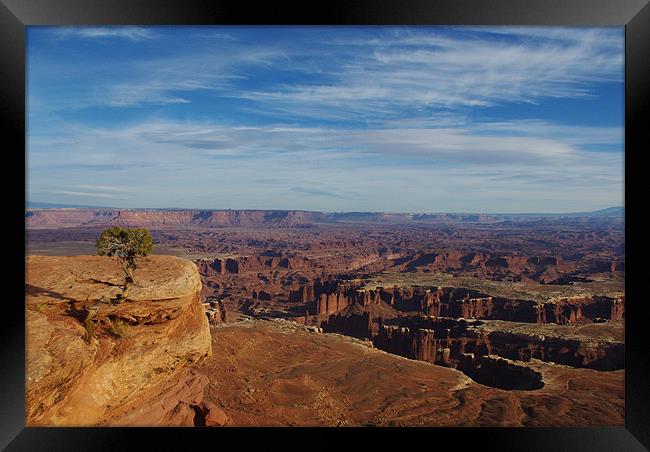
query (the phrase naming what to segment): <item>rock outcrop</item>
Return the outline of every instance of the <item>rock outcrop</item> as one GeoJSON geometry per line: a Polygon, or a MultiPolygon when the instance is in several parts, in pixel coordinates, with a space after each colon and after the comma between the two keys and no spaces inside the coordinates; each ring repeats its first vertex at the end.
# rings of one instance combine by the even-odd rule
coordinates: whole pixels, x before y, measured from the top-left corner
{"type": "Polygon", "coordinates": [[[297,301],[309,302],[312,298],[316,300],[315,315],[329,315],[344,310],[349,306],[356,305],[363,307],[375,304],[385,303],[400,311],[418,312],[436,318],[440,317],[505,320],[528,323],[550,323],[565,324],[588,323],[597,319],[620,320],[624,318],[625,297],[593,296],[562,298],[544,303],[532,300],[491,296],[472,289],[449,287],[401,287],[369,289],[352,283],[331,281],[324,283],[318,282],[304,286],[299,290],[291,293],[290,298],[297,301]]]}
{"type": "Polygon", "coordinates": [[[211,341],[208,323],[201,300],[201,279],[194,263],[170,256],[153,256],[142,259],[126,299],[120,301],[116,295],[121,293],[122,275],[114,260],[108,257],[91,256],[61,257],[29,256],[26,263],[26,343],[27,365],[26,398],[27,426],[167,425],[193,425],[200,406],[205,379],[195,373],[188,373],[187,366],[211,355],[211,341]]]}
{"type": "Polygon", "coordinates": [[[617,370],[623,368],[624,343],[623,338],[623,321],[586,324],[578,326],[547,324],[531,324],[503,321],[470,321],[460,318],[436,318],[429,316],[393,318],[385,320],[380,317],[374,321],[368,311],[360,314],[342,313],[330,316],[322,325],[324,330],[372,340],[375,347],[400,356],[449,367],[456,367],[462,354],[471,353],[477,356],[494,355],[513,360],[528,362],[534,359],[580,368],[590,368],[600,370],[617,370]]]}
{"type": "Polygon", "coordinates": [[[201,273],[209,276],[218,275],[237,274],[254,271],[281,269],[292,270],[313,268],[314,266],[307,258],[299,258],[276,256],[239,256],[230,258],[201,259],[197,262],[200,266],[201,273]]]}

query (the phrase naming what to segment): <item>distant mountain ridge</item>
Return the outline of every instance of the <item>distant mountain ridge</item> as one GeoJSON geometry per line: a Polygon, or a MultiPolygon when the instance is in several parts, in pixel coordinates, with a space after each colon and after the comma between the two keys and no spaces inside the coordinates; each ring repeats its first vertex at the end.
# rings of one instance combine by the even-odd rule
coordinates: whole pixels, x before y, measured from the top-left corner
{"type": "Polygon", "coordinates": [[[421,214],[374,212],[338,212],[332,213],[296,210],[209,210],[187,209],[120,209],[98,208],[62,208],[27,208],[25,214],[27,227],[35,229],[69,227],[85,227],[113,225],[146,227],[189,226],[215,227],[238,226],[311,227],[319,223],[372,223],[395,224],[464,223],[494,223],[508,221],[525,221],[545,219],[572,218],[623,218],[623,207],[614,207],[593,212],[562,214],[495,214],[453,213],[421,214]]]}

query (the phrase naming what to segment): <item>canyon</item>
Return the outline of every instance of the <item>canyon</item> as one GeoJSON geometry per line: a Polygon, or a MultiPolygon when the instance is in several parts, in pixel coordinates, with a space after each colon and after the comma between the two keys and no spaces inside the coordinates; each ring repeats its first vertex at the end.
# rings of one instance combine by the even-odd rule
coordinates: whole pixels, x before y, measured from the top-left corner
{"type": "Polygon", "coordinates": [[[623,425],[625,289],[624,223],[617,216],[564,216],[443,214],[333,213],[294,211],[232,211],[78,209],[26,209],[27,243],[28,376],[39,376],[27,385],[30,425],[394,425],[623,425]],[[94,241],[106,226],[149,227],[155,240],[154,254],[143,260],[141,284],[132,302],[112,304],[120,274],[110,259],[93,256],[94,241]],[[97,332],[90,342],[84,340],[88,318],[97,332]],[[125,339],[114,332],[116,323],[131,331],[125,339]],[[106,383],[108,369],[119,369],[115,382],[106,383]],[[63,347],[75,359],[62,359],[63,347]],[[158,345],[142,353],[145,342],[158,345]]]}

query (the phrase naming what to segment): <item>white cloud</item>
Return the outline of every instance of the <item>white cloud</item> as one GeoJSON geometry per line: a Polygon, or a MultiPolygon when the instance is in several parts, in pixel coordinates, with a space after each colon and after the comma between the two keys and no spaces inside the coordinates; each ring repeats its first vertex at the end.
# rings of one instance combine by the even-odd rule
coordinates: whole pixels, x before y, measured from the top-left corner
{"type": "MultiPolygon", "coordinates": [[[[519,102],[535,102],[548,97],[576,98],[598,95],[591,89],[594,82],[623,81],[623,58],[622,35],[609,30],[580,31],[572,29],[560,29],[555,31],[531,30],[523,36],[530,38],[526,42],[495,40],[492,34],[478,34],[469,39],[465,36],[456,38],[407,31],[380,38],[365,39],[354,53],[348,54],[342,49],[341,65],[329,73],[332,79],[328,84],[294,84],[281,86],[271,89],[240,94],[245,98],[266,103],[266,107],[273,111],[296,109],[302,113],[317,106],[329,114],[332,109],[338,109],[344,115],[349,111],[399,114],[404,107],[484,107],[502,103],[519,102]]],[[[519,36],[526,30],[504,29],[498,33],[519,36]]]]}
{"type": "Polygon", "coordinates": [[[65,38],[76,37],[92,39],[99,38],[121,38],[134,41],[152,39],[157,36],[150,28],[123,26],[111,26],[107,27],[89,27],[67,28],[61,28],[58,32],[59,38],[65,38]]]}
{"type": "MultiPolygon", "coordinates": [[[[621,30],[604,28],[592,29],[521,27],[460,27],[454,36],[433,27],[426,30],[405,28],[387,31],[367,29],[359,37],[328,39],[322,30],[303,31],[292,41],[268,41],[246,42],[216,31],[220,45],[195,45],[176,54],[130,62],[127,70],[113,77],[86,78],[94,88],[91,95],[81,92],[76,108],[96,104],[117,107],[129,107],[146,103],[173,104],[172,99],[187,99],[178,93],[200,91],[252,101],[249,111],[287,117],[312,117],[320,119],[388,119],[421,109],[483,107],[506,103],[536,103],[546,98],[582,98],[599,95],[593,89],[593,83],[609,81],[623,82],[623,41],[621,30]],[[253,78],[255,82],[252,87],[240,88],[238,83],[253,78]],[[301,75],[289,84],[281,74],[301,75]]],[[[134,27],[64,28],[63,35],[136,39],[150,38],[158,33],[154,29],[134,27]]],[[[71,105],[64,100],[47,104],[66,108],[71,105]]],[[[58,68],[59,74],[80,69],[74,68],[58,68]]],[[[210,35],[208,30],[198,36],[210,35]]]]}
{"type": "Polygon", "coordinates": [[[284,125],[233,127],[207,122],[148,121],[129,127],[97,128],[79,127],[69,130],[70,139],[60,147],[47,145],[47,141],[30,144],[28,175],[30,193],[57,192],[97,198],[121,197],[123,203],[150,207],[187,206],[222,208],[271,208],[337,210],[455,211],[460,210],[497,211],[558,211],[582,210],[620,204],[623,184],[622,152],[586,152],[578,142],[589,142],[588,136],[594,132],[603,145],[617,145],[616,137],[595,127],[574,129],[573,135],[562,126],[537,120],[528,132],[520,121],[431,129],[398,128],[392,129],[343,129],[284,125]]]}
{"type": "Polygon", "coordinates": [[[160,103],[167,104],[187,104],[191,103],[191,101],[187,99],[180,97],[177,97],[173,98],[162,98],[160,99],[160,103]]]}
{"type": "MultiPolygon", "coordinates": [[[[549,98],[598,99],[597,82],[622,82],[622,32],[608,29],[462,28],[456,33],[431,29],[369,29],[334,39],[320,29],[299,30],[294,39],[250,41],[194,34],[190,44],[167,43],[151,54],[144,52],[124,61],[102,60],[91,66],[82,61],[35,60],[29,73],[28,185],[30,196],[46,194],[120,199],[124,206],[319,209],[323,210],[466,211],[517,211],[588,210],[623,203],[622,126],[575,126],[531,118],[533,108],[516,110],[523,113],[519,120],[489,120],[492,106],[542,103],[549,98]],[[92,107],[87,116],[97,124],[106,112],[121,125],[89,126],[78,110],[92,107]],[[193,108],[182,109],[185,120],[155,119],[154,114],[173,114],[190,102],[193,108]],[[166,106],[156,110],[146,109],[115,114],[117,108],[166,106]]],[[[107,27],[78,37],[101,40],[110,36],[130,40],[166,37],[154,29],[148,37],[107,27]]],[[[63,199],[35,199],[60,203],[63,199]]]]}
{"type": "Polygon", "coordinates": [[[52,190],[51,193],[56,194],[68,195],[73,196],[79,196],[99,198],[115,198],[120,197],[112,193],[90,192],[72,191],[66,190],[52,190]]]}
{"type": "Polygon", "coordinates": [[[236,40],[236,38],[230,34],[226,33],[216,32],[205,31],[207,32],[203,32],[195,34],[194,36],[198,38],[208,39],[223,40],[231,41],[236,40]]]}
{"type": "Polygon", "coordinates": [[[71,185],[70,188],[91,190],[97,192],[115,192],[120,193],[132,191],[127,187],[110,186],[104,185],[87,185],[83,184],[81,185],[71,185]]]}

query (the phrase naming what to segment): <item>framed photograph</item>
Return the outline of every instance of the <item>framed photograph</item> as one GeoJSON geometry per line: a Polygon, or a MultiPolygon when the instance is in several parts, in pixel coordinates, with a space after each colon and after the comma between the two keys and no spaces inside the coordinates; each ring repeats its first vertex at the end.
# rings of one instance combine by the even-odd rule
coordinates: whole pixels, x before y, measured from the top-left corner
{"type": "Polygon", "coordinates": [[[4,129],[18,141],[13,150],[11,193],[24,183],[24,195],[10,215],[24,234],[24,305],[9,301],[3,342],[1,446],[9,450],[123,450],[140,438],[170,450],[197,438],[239,441],[250,431],[266,441],[303,432],[308,439],[354,432],[380,441],[389,433],[430,441],[442,435],[476,449],[487,440],[508,450],[647,450],[650,444],[645,343],[638,250],[640,206],[628,205],[644,167],[638,161],[649,136],[642,118],[648,109],[650,7],[645,1],[490,2],[476,0],[372,4],[329,3],[310,9],[271,5],[254,8],[229,2],[2,1],[4,129]]]}

